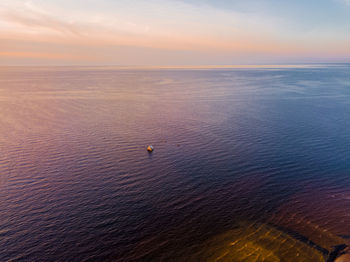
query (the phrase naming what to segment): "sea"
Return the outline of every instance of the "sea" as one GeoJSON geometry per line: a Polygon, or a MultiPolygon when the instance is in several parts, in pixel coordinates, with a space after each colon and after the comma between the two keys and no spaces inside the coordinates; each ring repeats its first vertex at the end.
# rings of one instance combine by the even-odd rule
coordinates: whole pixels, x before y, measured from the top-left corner
{"type": "Polygon", "coordinates": [[[0,261],[256,261],[327,261],[335,248],[350,243],[350,64],[313,64],[307,65],[163,68],[103,67],[0,67],[0,261]],[[151,154],[146,150],[150,144],[155,149],[151,154]]]}

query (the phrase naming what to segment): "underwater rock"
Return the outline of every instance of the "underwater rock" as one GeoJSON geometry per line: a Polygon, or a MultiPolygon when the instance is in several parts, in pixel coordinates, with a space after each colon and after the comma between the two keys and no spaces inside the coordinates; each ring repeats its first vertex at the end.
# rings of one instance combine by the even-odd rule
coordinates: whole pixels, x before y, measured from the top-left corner
{"type": "Polygon", "coordinates": [[[324,262],[325,258],[324,254],[315,248],[270,225],[261,223],[255,223],[241,222],[238,227],[215,237],[206,242],[203,246],[203,251],[193,257],[193,261],[223,261],[247,262],[251,261],[258,262],[277,262],[281,261],[288,262],[305,261],[324,262]]]}

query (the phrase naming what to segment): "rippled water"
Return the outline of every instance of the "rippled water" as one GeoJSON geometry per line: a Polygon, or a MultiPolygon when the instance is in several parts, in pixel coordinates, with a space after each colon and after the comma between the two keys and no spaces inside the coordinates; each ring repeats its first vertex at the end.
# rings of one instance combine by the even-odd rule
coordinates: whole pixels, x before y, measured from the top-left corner
{"type": "Polygon", "coordinates": [[[350,65],[324,65],[307,67],[208,69],[197,70],[89,68],[0,68],[0,261],[276,261],[324,261],[333,246],[349,242],[350,229],[350,65]],[[155,149],[151,155],[147,153],[146,148],[151,143],[155,149]]]}

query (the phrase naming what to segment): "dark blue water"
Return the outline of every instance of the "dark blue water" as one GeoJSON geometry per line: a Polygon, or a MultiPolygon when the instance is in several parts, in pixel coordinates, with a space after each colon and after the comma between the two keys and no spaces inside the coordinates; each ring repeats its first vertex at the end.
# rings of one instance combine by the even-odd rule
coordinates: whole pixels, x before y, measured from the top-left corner
{"type": "Polygon", "coordinates": [[[0,261],[277,261],[323,261],[334,245],[349,242],[350,229],[350,66],[346,64],[299,67],[208,69],[164,69],[68,68],[0,68],[0,261]],[[147,153],[146,148],[151,143],[155,149],[152,154],[147,153]]]}

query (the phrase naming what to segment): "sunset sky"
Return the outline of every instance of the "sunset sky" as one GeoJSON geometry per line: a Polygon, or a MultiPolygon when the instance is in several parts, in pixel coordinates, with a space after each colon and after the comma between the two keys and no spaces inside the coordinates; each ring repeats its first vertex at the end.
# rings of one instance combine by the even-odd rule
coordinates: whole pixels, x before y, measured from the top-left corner
{"type": "Polygon", "coordinates": [[[350,62],[350,0],[295,0],[291,1],[275,0],[139,0],[36,0],[29,1],[11,0],[0,0],[0,65],[186,65],[218,65],[329,62],[350,62]]]}

